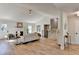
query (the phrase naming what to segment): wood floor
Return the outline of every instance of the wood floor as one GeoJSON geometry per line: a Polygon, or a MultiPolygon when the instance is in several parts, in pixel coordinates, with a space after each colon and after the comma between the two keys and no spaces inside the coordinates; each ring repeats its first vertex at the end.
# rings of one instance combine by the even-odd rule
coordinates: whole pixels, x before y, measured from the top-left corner
{"type": "Polygon", "coordinates": [[[51,39],[42,39],[42,40],[31,43],[26,44],[22,45],[17,45],[15,49],[15,54],[18,55],[75,55],[79,54],[79,45],[71,45],[68,47],[64,49],[66,50],[60,50],[58,45],[57,44],[55,40],[51,39]]]}
{"type": "Polygon", "coordinates": [[[2,46],[0,42],[0,54],[1,54],[1,51],[4,51],[4,52],[2,52],[2,55],[7,55],[8,54],[8,55],[78,55],[79,54],[79,45],[70,45],[69,47],[65,48],[65,50],[60,50],[59,47],[57,44],[56,41],[52,39],[41,39],[40,41],[35,41],[36,42],[28,43],[29,44],[13,45],[12,44],[10,45],[7,43],[2,45],[2,46]],[[1,48],[2,47],[2,48],[1,48]],[[6,53],[5,53],[6,52],[6,53]]]}

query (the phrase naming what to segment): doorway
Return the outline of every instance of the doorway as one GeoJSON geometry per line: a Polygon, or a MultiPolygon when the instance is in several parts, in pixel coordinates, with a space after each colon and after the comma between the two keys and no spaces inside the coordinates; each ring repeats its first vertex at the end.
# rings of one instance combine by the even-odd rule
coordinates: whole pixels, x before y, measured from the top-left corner
{"type": "Polygon", "coordinates": [[[48,38],[48,32],[49,26],[50,25],[46,24],[44,26],[44,37],[47,38],[48,38]]]}

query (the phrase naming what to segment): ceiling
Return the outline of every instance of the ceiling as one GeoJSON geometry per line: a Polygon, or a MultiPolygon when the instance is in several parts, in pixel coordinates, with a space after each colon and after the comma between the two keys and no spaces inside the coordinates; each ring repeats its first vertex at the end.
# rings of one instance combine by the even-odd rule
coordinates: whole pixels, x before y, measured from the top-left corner
{"type": "Polygon", "coordinates": [[[79,4],[77,3],[8,3],[10,4],[6,3],[1,3],[0,6],[0,20],[13,20],[17,21],[15,20],[20,21],[29,22],[34,23],[40,20],[41,18],[46,17],[55,16],[59,14],[59,10],[62,10],[69,14],[70,13],[74,12],[75,11],[79,10],[79,4]],[[29,10],[32,9],[31,15],[29,15],[29,10]]]}
{"type": "Polygon", "coordinates": [[[55,3],[54,5],[59,9],[60,9],[68,13],[71,13],[79,10],[79,3],[55,3]]]}

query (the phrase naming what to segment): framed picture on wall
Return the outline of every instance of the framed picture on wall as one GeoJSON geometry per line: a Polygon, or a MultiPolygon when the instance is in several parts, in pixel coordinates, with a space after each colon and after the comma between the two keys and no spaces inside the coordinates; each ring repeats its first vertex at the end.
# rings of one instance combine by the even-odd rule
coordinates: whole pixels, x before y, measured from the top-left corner
{"type": "Polygon", "coordinates": [[[17,22],[17,28],[23,28],[23,22],[17,22]]]}
{"type": "Polygon", "coordinates": [[[58,27],[58,18],[54,18],[50,19],[51,30],[59,28],[58,27]]]}

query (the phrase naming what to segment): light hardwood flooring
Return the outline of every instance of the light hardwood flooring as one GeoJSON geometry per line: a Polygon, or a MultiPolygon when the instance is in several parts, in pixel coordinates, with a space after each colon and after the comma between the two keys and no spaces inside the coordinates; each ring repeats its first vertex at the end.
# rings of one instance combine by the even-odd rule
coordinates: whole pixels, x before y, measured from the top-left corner
{"type": "Polygon", "coordinates": [[[70,45],[70,46],[65,48],[65,50],[60,50],[59,46],[58,46],[56,41],[52,39],[42,39],[42,40],[30,43],[22,45],[17,45],[15,49],[15,54],[20,55],[75,55],[79,54],[79,45],[70,45]]]}
{"type": "Polygon", "coordinates": [[[41,40],[33,42],[27,44],[15,45],[10,44],[12,45],[8,44],[10,43],[6,43],[4,42],[3,44],[3,42],[4,41],[0,41],[0,53],[2,55],[78,55],[79,53],[79,45],[70,45],[70,46],[65,48],[65,50],[60,50],[59,46],[58,46],[56,41],[52,39],[41,39],[41,40]],[[2,45],[1,43],[1,42],[2,42],[2,45]]]}

